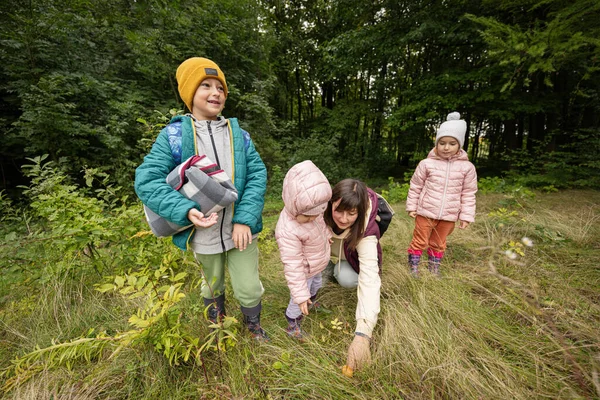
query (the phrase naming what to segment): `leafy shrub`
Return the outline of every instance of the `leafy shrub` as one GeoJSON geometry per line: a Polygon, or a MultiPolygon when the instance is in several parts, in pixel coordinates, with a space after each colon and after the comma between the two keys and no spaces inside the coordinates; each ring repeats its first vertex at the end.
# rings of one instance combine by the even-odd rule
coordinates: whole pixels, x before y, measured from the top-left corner
{"type": "Polygon", "coordinates": [[[271,169],[268,179],[267,194],[268,196],[278,198],[281,196],[284,177],[285,177],[285,173],[280,165],[273,165],[271,169]]]}
{"type": "Polygon", "coordinates": [[[509,185],[506,180],[506,179],[498,177],[485,177],[478,179],[478,192],[482,194],[495,193],[505,193],[509,185]]]}
{"type": "Polygon", "coordinates": [[[388,178],[389,183],[388,186],[388,190],[382,190],[381,193],[384,198],[389,202],[394,203],[406,200],[408,195],[408,192],[410,187],[409,183],[399,183],[394,181],[393,176],[388,178]]]}
{"type": "MultiPolygon", "coordinates": [[[[120,188],[108,184],[109,176],[94,169],[85,170],[85,180],[90,186],[83,188],[73,183],[57,163],[47,160],[47,155],[28,159],[32,162],[22,168],[32,183],[23,190],[29,201],[29,206],[17,213],[14,209],[4,216],[5,243],[0,248],[0,265],[16,272],[24,272],[31,279],[44,281],[68,271],[85,271],[91,268],[98,273],[116,266],[123,268],[145,262],[154,252],[149,252],[145,260],[138,260],[140,255],[123,250],[131,246],[130,239],[143,227],[141,207],[131,207],[126,204],[127,196],[117,197],[120,188]],[[100,182],[97,190],[90,187],[96,181],[100,182]]],[[[161,246],[156,246],[156,240],[154,245],[160,252],[161,246]]],[[[3,198],[2,202],[7,204],[7,200],[3,198]]]]}
{"type": "Polygon", "coordinates": [[[258,234],[259,246],[261,254],[268,255],[278,250],[278,246],[275,238],[274,231],[270,228],[264,227],[262,231],[258,234]]]}
{"type": "MultiPolygon", "coordinates": [[[[547,143],[541,143],[535,147],[535,154],[529,155],[523,150],[513,152],[505,157],[514,168],[507,174],[515,183],[532,188],[542,189],[546,191],[554,191],[554,189],[571,188],[600,188],[600,162],[597,155],[600,151],[600,136],[597,129],[589,129],[576,132],[572,134],[573,139],[570,143],[559,146],[554,151],[547,151],[547,143]]],[[[565,134],[562,132],[554,132],[555,135],[565,134]]],[[[548,141],[553,138],[549,134],[548,141]]]]}

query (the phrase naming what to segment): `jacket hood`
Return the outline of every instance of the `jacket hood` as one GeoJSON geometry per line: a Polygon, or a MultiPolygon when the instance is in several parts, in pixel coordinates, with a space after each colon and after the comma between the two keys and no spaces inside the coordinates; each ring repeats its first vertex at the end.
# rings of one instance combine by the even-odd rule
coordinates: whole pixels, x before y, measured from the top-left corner
{"type": "MultiPolygon", "coordinates": [[[[449,159],[450,161],[463,160],[469,161],[467,152],[463,149],[460,149],[460,151],[454,155],[449,159]]],[[[435,151],[435,146],[429,153],[427,157],[428,158],[430,158],[438,160],[445,160],[437,155],[435,151]]]]}
{"type": "Polygon", "coordinates": [[[315,215],[314,208],[321,208],[324,213],[328,201],[331,199],[332,191],[329,182],[325,176],[312,161],[307,160],[293,166],[286,175],[283,184],[282,198],[284,202],[284,210],[294,218],[306,212],[310,212],[311,215],[315,215]]]}

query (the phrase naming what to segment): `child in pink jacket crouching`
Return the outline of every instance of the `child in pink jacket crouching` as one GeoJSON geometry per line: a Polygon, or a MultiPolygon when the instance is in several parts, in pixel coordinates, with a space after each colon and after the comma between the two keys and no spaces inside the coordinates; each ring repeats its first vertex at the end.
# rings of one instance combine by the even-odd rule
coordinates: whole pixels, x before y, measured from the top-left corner
{"type": "Polygon", "coordinates": [[[330,243],[331,233],[324,222],[323,214],[332,195],[331,187],[326,177],[309,159],[293,166],[287,173],[283,183],[282,197],[284,202],[284,208],[281,212],[276,228],[275,234],[284,268],[284,273],[290,290],[291,298],[285,313],[288,323],[287,334],[299,340],[303,340],[304,334],[299,326],[304,315],[308,315],[309,306],[315,302],[317,292],[322,286],[321,274],[328,264],[330,257],[330,243]]]}
{"type": "Polygon", "coordinates": [[[406,210],[415,221],[413,237],[408,250],[408,262],[413,276],[418,276],[418,267],[423,250],[428,249],[428,270],[438,277],[440,273],[440,263],[446,248],[446,239],[453,231],[456,221],[460,220],[459,228],[464,229],[474,221],[476,207],[477,177],[475,167],[468,159],[467,153],[462,149],[467,128],[465,120],[461,120],[458,111],[448,114],[446,122],[442,123],[437,132],[435,146],[426,158],[419,163],[411,180],[406,206],[406,210]]]}

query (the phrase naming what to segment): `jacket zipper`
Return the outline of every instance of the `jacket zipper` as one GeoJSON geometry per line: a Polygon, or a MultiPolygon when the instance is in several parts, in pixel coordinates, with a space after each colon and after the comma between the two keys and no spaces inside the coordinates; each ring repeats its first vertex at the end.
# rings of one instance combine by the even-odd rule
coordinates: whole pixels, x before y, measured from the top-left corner
{"type": "Polygon", "coordinates": [[[437,220],[441,219],[445,203],[445,198],[446,198],[448,182],[450,169],[451,161],[447,161],[447,168],[445,182],[444,190],[442,200],[440,207],[439,214],[437,220]]]}
{"type": "MultiPolygon", "coordinates": [[[[212,145],[216,163],[221,168],[219,159],[214,139],[212,132],[211,125],[210,121],[207,121],[207,126],[212,145]]],[[[225,218],[226,208],[223,209],[223,214],[221,218],[220,230],[219,235],[220,233],[220,240],[222,248],[222,251],[225,252],[225,245],[223,235],[223,230],[224,222],[225,218]]]]}

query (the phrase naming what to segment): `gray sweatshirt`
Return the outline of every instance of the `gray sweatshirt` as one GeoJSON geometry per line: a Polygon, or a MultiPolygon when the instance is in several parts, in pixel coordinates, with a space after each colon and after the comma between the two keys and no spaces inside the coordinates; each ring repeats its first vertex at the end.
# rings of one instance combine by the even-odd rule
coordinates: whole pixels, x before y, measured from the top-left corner
{"type": "MultiPolygon", "coordinates": [[[[220,117],[217,121],[205,120],[196,120],[192,117],[194,120],[194,125],[196,132],[196,142],[198,155],[206,155],[223,169],[228,176],[233,177],[233,164],[230,133],[228,128],[227,119],[220,117]]],[[[196,227],[196,232],[190,244],[191,249],[196,253],[205,254],[216,254],[225,252],[235,247],[232,238],[232,231],[233,227],[232,220],[233,204],[218,213],[218,220],[216,224],[207,228],[200,228],[196,227]]]]}

